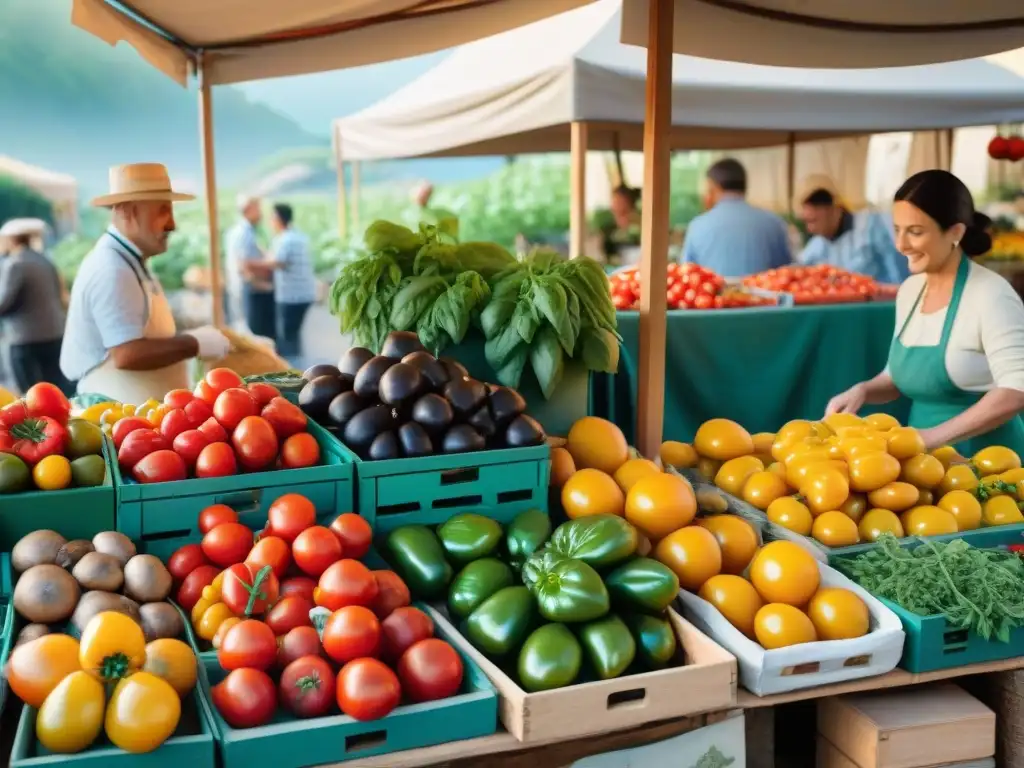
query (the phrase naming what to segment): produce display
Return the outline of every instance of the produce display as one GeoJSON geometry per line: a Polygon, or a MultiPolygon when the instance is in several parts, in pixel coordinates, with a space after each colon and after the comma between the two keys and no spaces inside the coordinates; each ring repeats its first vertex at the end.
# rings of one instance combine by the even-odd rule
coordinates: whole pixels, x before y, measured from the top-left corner
{"type": "Polygon", "coordinates": [[[526,402],[519,393],[509,387],[488,385],[468,377],[467,370],[454,360],[435,357],[425,350],[416,333],[396,331],[387,334],[379,356],[362,347],[350,348],[336,366],[317,365],[304,372],[307,382],[298,395],[299,406],[310,418],[335,430],[342,441],[364,460],[379,460],[470,452],[493,448],[510,448],[541,445],[547,438],[539,422],[525,414],[526,402]]]}
{"type": "Polygon", "coordinates": [[[471,513],[457,514],[435,529],[420,525],[400,527],[387,536],[384,554],[415,596],[428,600],[446,600],[448,612],[469,641],[488,658],[511,669],[522,688],[531,692],[560,688],[590,679],[612,679],[633,671],[665,668],[675,660],[677,643],[673,628],[663,614],[678,594],[679,581],[670,569],[658,561],[638,554],[640,531],[620,516],[598,514],[567,522],[552,531],[548,515],[535,509],[520,513],[506,528],[491,518],[471,513]]]}
{"type": "Polygon", "coordinates": [[[106,463],[102,454],[103,434],[98,427],[81,418],[70,418],[71,404],[57,386],[47,383],[39,383],[30,388],[22,399],[11,400],[0,409],[0,494],[37,490],[50,491],[74,487],[91,487],[102,485],[106,478],[106,463]]]}
{"type": "Polygon", "coordinates": [[[991,251],[984,256],[985,261],[1024,261],[1024,232],[1012,231],[1010,232],[998,232],[993,235],[993,243],[991,251]]]}
{"type": "Polygon", "coordinates": [[[878,297],[879,286],[872,278],[828,265],[802,266],[793,265],[769,270],[748,277],[743,280],[744,285],[772,291],[792,294],[794,303],[798,305],[817,304],[830,304],[866,301],[878,297]]]}
{"type": "Polygon", "coordinates": [[[412,703],[439,700],[459,693],[464,672],[460,655],[446,642],[434,637],[433,621],[411,603],[409,587],[393,570],[371,570],[360,561],[370,549],[372,532],[366,520],[347,512],[327,526],[317,525],[314,505],[302,495],[290,494],[277,499],[268,511],[268,523],[257,539],[230,508],[219,504],[203,509],[199,518],[202,543],[184,545],[169,558],[168,567],[177,585],[177,601],[188,614],[197,640],[215,649],[219,665],[226,674],[211,690],[212,704],[233,728],[251,728],[269,723],[281,709],[300,719],[341,713],[362,721],[383,718],[403,701],[412,703]]]}
{"type": "Polygon", "coordinates": [[[380,219],[371,224],[363,237],[368,255],[345,264],[331,290],[330,311],[339,318],[342,332],[353,334],[357,344],[380,354],[391,331],[414,331],[426,349],[437,356],[451,344],[463,342],[472,327],[481,330],[486,341],[485,354],[500,384],[517,388],[528,361],[546,398],[558,387],[566,358],[579,359],[589,370],[616,372],[618,361],[618,335],[606,277],[600,265],[587,258],[568,260],[551,251],[535,251],[519,262],[497,243],[459,242],[443,228],[421,223],[418,232],[380,219]]]}
{"type": "MultiPolygon", "coordinates": [[[[726,280],[709,269],[690,263],[669,263],[667,270],[667,307],[672,310],[685,309],[713,309],[770,306],[777,304],[777,300],[771,296],[752,293],[741,286],[727,285],[726,280]]],[[[636,309],[640,299],[639,269],[635,266],[614,272],[609,279],[613,304],[617,310],[636,309]]]]}

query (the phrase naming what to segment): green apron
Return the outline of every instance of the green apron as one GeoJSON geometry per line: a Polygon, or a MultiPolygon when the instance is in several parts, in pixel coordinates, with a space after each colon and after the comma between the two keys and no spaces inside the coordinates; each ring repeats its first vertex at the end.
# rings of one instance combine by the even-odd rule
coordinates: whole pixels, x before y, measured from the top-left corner
{"type": "MultiPolygon", "coordinates": [[[[958,415],[980,400],[985,393],[965,391],[956,386],[949,377],[946,366],[946,352],[953,324],[962,298],[970,267],[969,259],[962,257],[957,273],[953,291],[938,345],[907,348],[899,338],[917,308],[924,293],[923,288],[907,318],[892,341],[889,354],[889,371],[895,385],[900,392],[912,401],[908,425],[918,429],[928,429],[943,423],[958,415]]],[[[983,448],[993,445],[1005,446],[1024,456],[1024,421],[1019,414],[1002,425],[986,433],[957,443],[955,447],[962,456],[971,457],[983,448]]]]}

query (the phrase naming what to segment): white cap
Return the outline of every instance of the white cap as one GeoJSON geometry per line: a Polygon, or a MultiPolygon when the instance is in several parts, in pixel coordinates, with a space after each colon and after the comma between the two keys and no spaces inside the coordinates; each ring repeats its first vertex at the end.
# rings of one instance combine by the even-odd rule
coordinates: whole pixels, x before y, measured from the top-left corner
{"type": "Polygon", "coordinates": [[[7,220],[0,229],[0,237],[36,236],[40,236],[44,235],[47,229],[47,224],[43,220],[36,218],[19,218],[7,220]]]}

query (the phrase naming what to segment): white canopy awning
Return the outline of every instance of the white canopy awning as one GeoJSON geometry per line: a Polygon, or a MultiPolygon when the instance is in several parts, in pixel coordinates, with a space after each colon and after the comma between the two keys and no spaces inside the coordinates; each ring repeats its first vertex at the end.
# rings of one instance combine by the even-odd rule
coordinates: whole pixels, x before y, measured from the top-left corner
{"type": "MultiPolygon", "coordinates": [[[[513,154],[567,150],[571,122],[588,122],[588,149],[641,149],[643,134],[646,51],[619,42],[623,0],[604,0],[460,47],[430,71],[369,108],[335,122],[342,158],[352,160],[454,155],[513,154]]],[[[855,71],[800,69],[743,64],[677,55],[673,63],[672,147],[679,149],[730,149],[784,144],[792,137],[807,140],[890,131],[946,128],[1024,120],[1024,79],[998,64],[979,59],[937,65],[855,71]]]]}

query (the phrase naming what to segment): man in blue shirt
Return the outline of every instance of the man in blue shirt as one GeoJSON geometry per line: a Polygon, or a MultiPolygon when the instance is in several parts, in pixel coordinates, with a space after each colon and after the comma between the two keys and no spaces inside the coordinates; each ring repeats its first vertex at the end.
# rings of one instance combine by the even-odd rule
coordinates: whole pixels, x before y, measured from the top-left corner
{"type": "Polygon", "coordinates": [[[241,196],[238,201],[239,220],[226,234],[226,263],[227,289],[232,323],[243,319],[254,335],[274,339],[275,329],[275,313],[273,287],[266,274],[255,274],[251,265],[266,258],[258,243],[257,228],[261,220],[261,202],[257,197],[241,196]]]}
{"type": "Polygon", "coordinates": [[[745,168],[736,159],[726,158],[713,164],[706,173],[708,188],[706,200],[709,210],[695,218],[687,229],[684,242],[683,261],[694,263],[712,270],[723,277],[738,278],[790,263],[791,256],[785,222],[775,214],[752,206],[746,201],[747,179],[745,168]]]}

